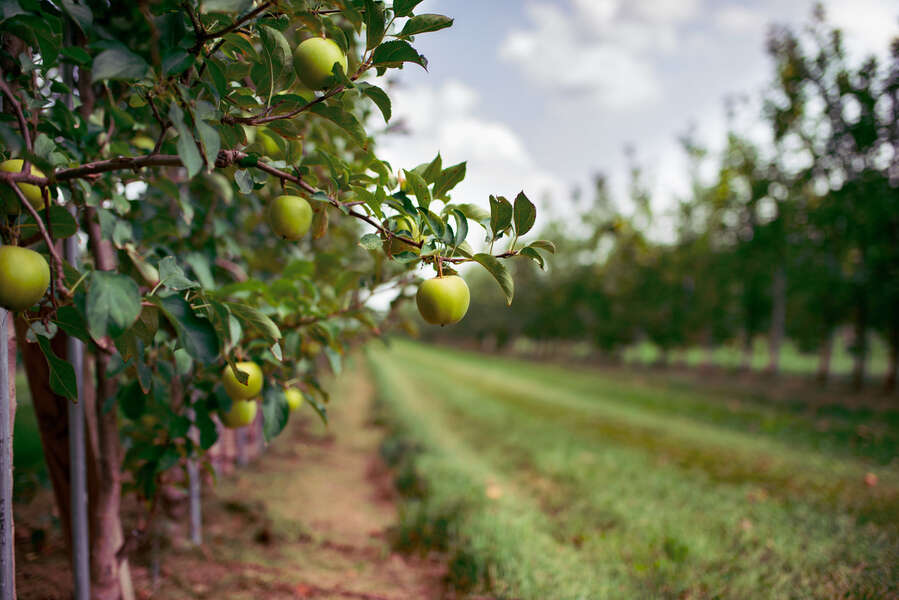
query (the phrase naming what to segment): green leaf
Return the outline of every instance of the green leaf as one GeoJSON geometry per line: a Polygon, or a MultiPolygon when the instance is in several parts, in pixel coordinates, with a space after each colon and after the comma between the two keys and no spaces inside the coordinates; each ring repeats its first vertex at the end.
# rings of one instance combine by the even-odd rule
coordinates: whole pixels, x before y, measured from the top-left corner
{"type": "Polygon", "coordinates": [[[453,244],[456,248],[465,241],[467,237],[469,229],[467,219],[463,212],[457,208],[452,208],[450,211],[454,218],[457,226],[453,244]]]}
{"type": "Polygon", "coordinates": [[[333,106],[327,106],[323,104],[317,104],[310,107],[309,111],[331,121],[346,131],[356,141],[364,148],[367,146],[367,135],[364,129],[354,115],[340,108],[333,106]]]}
{"type": "Polygon", "coordinates": [[[177,76],[183,73],[193,65],[195,61],[195,56],[180,48],[175,48],[172,52],[168,53],[162,60],[162,69],[165,74],[171,76],[177,76]]]}
{"type": "Polygon", "coordinates": [[[150,301],[159,306],[163,314],[174,328],[182,347],[196,360],[205,365],[213,364],[219,356],[219,339],[211,322],[196,315],[188,302],[179,296],[173,295],[162,298],[156,296],[150,297],[150,301]]]}
{"type": "Polygon", "coordinates": [[[207,450],[213,446],[218,439],[218,433],[217,428],[214,422],[210,417],[207,411],[203,410],[198,410],[196,414],[195,424],[199,432],[199,443],[202,450],[207,450]]]}
{"type": "Polygon", "coordinates": [[[426,210],[427,210],[431,202],[431,194],[427,184],[423,178],[417,172],[404,169],[407,182],[412,190],[412,194],[417,198],[419,206],[426,210]]]}
{"type": "Polygon", "coordinates": [[[446,198],[447,193],[465,178],[467,162],[463,162],[447,168],[442,171],[435,181],[433,189],[433,197],[436,199],[442,199],[446,198]]]}
{"type": "Polygon", "coordinates": [[[491,195],[489,199],[491,208],[490,223],[492,233],[495,238],[510,227],[513,215],[513,207],[503,196],[497,197],[491,195]]]}
{"type": "Polygon", "coordinates": [[[200,284],[186,276],[183,270],[177,263],[174,257],[169,256],[162,259],[159,263],[159,275],[161,284],[175,291],[183,291],[188,289],[199,288],[200,284]]]}
{"type": "Polygon", "coordinates": [[[529,246],[528,247],[522,248],[519,252],[521,255],[526,256],[532,259],[539,264],[541,269],[545,269],[545,264],[543,256],[535,249],[529,246]]]}
{"type": "Polygon", "coordinates": [[[408,19],[398,37],[409,37],[421,33],[437,31],[452,26],[453,19],[443,15],[437,14],[421,14],[408,19]]]}
{"type": "Polygon", "coordinates": [[[472,259],[482,265],[497,281],[506,299],[507,305],[511,305],[514,293],[514,282],[505,265],[495,257],[489,254],[483,253],[473,255],[472,259]]]}
{"type": "Polygon", "coordinates": [[[77,382],[75,370],[71,364],[55,355],[52,349],[49,339],[42,335],[37,335],[37,341],[48,363],[50,373],[49,378],[51,389],[55,394],[62,396],[74,401],[78,401],[77,388],[77,382]]]}
{"type": "Polygon", "coordinates": [[[249,9],[252,5],[252,0],[204,0],[202,4],[205,12],[233,12],[240,13],[249,9]]]}
{"type": "Polygon", "coordinates": [[[241,321],[249,325],[265,337],[271,343],[277,342],[283,337],[277,325],[267,316],[255,308],[242,304],[230,302],[225,302],[226,306],[230,309],[233,315],[241,321]]]}
{"type": "Polygon", "coordinates": [[[514,222],[516,234],[520,236],[526,234],[533,227],[536,216],[536,209],[534,205],[525,195],[522,190],[516,197],[514,203],[514,222]]]}
{"type": "Polygon", "coordinates": [[[437,238],[443,238],[445,231],[445,223],[441,218],[432,212],[423,208],[419,208],[418,211],[424,219],[423,221],[437,238]]]}
{"type": "Polygon", "coordinates": [[[383,244],[383,242],[380,237],[376,234],[371,233],[367,233],[360,238],[359,245],[368,250],[377,250],[381,248],[383,244]]]}
{"type": "Polygon", "coordinates": [[[125,332],[137,319],[141,311],[141,298],[137,284],[129,277],[112,272],[95,271],[91,274],[86,303],[86,311],[88,330],[93,338],[98,340],[108,335],[116,337],[125,332]]]}
{"type": "Polygon", "coordinates": [[[289,407],[283,389],[279,388],[266,388],[263,398],[262,406],[263,422],[263,433],[266,441],[269,442],[280,434],[288,422],[289,416],[289,407]]]}
{"type": "Polygon", "coordinates": [[[53,321],[66,333],[71,336],[79,339],[84,342],[88,342],[90,338],[84,318],[78,310],[72,305],[67,305],[59,308],[53,321]]]}
{"type": "Polygon", "coordinates": [[[435,182],[442,172],[442,159],[440,154],[438,153],[434,159],[424,169],[421,174],[424,180],[429,184],[435,182]]]}
{"type": "Polygon", "coordinates": [[[374,0],[364,0],[366,35],[366,49],[370,50],[378,46],[383,39],[386,28],[386,22],[385,7],[383,2],[377,2],[374,0]]]}
{"type": "Polygon", "coordinates": [[[122,47],[106,49],[95,57],[92,66],[92,82],[107,80],[134,80],[143,78],[149,70],[149,65],[139,56],[122,47]]]}
{"type": "Polygon", "coordinates": [[[261,60],[254,65],[251,71],[251,76],[257,89],[257,93],[262,99],[270,100],[274,93],[286,88],[292,83],[295,77],[295,72],[293,68],[293,60],[290,46],[283,34],[276,29],[263,25],[258,25],[257,27],[262,47],[261,60]]]}
{"type": "Polygon", "coordinates": [[[221,138],[219,133],[214,127],[199,119],[196,123],[197,132],[202,145],[206,162],[210,170],[214,168],[219,151],[221,148],[221,138]]]}
{"type": "Polygon", "coordinates": [[[72,19],[78,26],[81,31],[86,34],[90,31],[92,24],[92,13],[90,8],[83,3],[78,5],[72,0],[61,0],[61,4],[63,9],[72,19]]]}
{"type": "MultiPolygon", "coordinates": [[[[78,230],[78,224],[65,207],[54,204],[50,206],[50,224],[54,239],[61,239],[69,237],[75,234],[78,230]]],[[[27,238],[39,234],[39,228],[29,213],[20,227],[20,233],[22,237],[27,238]]],[[[42,209],[41,214],[42,219],[46,220],[45,212],[42,209]]]]}
{"type": "Polygon", "coordinates": [[[386,124],[392,116],[392,107],[390,99],[384,90],[377,86],[364,82],[359,82],[357,87],[362,93],[374,102],[381,112],[386,124]]]}
{"type": "Polygon", "coordinates": [[[536,248],[550,252],[551,254],[555,254],[556,249],[554,243],[550,241],[546,240],[537,240],[532,242],[527,246],[531,247],[536,248]]]}
{"type": "Polygon", "coordinates": [[[80,66],[87,66],[91,64],[91,56],[85,49],[75,46],[62,48],[60,54],[66,59],[71,62],[80,66]]]}
{"type": "Polygon", "coordinates": [[[427,70],[427,59],[416,51],[408,42],[401,40],[392,40],[382,44],[375,49],[372,56],[373,66],[390,67],[400,67],[406,62],[418,64],[427,70]]]}
{"type": "Polygon", "coordinates": [[[203,164],[203,159],[197,147],[191,131],[185,121],[185,116],[184,112],[178,104],[173,101],[170,106],[169,117],[178,134],[178,138],[176,144],[178,154],[188,172],[188,177],[191,178],[201,171],[203,164]]]}
{"type": "Polygon", "coordinates": [[[393,7],[394,14],[398,17],[405,17],[411,15],[414,8],[424,0],[394,0],[393,7]]]}

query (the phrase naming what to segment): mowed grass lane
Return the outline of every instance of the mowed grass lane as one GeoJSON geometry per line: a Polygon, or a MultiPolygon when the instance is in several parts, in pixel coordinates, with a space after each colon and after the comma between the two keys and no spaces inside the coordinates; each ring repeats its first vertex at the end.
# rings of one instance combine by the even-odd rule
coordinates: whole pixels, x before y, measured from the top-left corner
{"type": "Polygon", "coordinates": [[[404,520],[403,539],[442,547],[450,552],[454,576],[462,585],[477,583],[502,597],[551,598],[725,597],[735,598],[838,597],[878,598],[899,594],[899,475],[886,458],[895,446],[894,431],[888,427],[869,458],[852,443],[784,409],[667,388],[613,376],[395,341],[388,352],[372,347],[368,357],[386,413],[403,444],[417,448],[413,458],[402,462],[398,479],[411,493],[404,520]],[[864,482],[868,472],[879,478],[873,487],[864,482]],[[758,427],[759,423],[789,423],[789,427],[758,427]]]}

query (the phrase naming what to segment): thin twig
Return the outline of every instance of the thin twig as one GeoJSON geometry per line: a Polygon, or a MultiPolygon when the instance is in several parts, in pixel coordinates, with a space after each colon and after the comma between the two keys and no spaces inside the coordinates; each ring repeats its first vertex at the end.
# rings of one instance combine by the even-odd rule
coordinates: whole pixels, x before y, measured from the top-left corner
{"type": "Polygon", "coordinates": [[[32,140],[28,129],[26,120],[20,103],[8,85],[5,80],[5,73],[0,68],[0,89],[10,102],[14,110],[22,134],[27,148],[29,152],[33,152],[32,140]]]}
{"type": "MultiPolygon", "coordinates": [[[[60,293],[66,296],[70,295],[64,284],[64,273],[62,260],[44,223],[36,209],[32,206],[18,186],[8,180],[7,183],[17,196],[20,202],[33,217],[51,255],[57,274],[58,289],[60,293]]],[[[55,304],[55,298],[50,300],[55,304]]]]}

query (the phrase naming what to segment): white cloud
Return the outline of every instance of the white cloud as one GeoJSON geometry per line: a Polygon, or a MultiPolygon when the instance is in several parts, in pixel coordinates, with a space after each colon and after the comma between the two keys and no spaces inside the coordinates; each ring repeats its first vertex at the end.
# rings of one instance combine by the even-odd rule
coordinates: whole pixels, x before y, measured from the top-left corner
{"type": "Polygon", "coordinates": [[[678,26],[697,16],[701,0],[642,0],[638,2],[624,2],[620,0],[570,0],[571,6],[566,8],[544,3],[529,4],[526,8],[531,27],[510,31],[499,47],[499,58],[518,67],[530,81],[548,90],[569,94],[590,94],[601,107],[616,110],[630,110],[644,107],[663,98],[660,77],[655,65],[659,56],[673,52],[678,47],[678,26]]]}
{"type": "Polygon", "coordinates": [[[762,13],[740,5],[727,5],[717,10],[714,16],[714,24],[723,30],[731,32],[746,34],[756,34],[762,31],[766,24],[766,17],[762,13]]]}
{"type": "Polygon", "coordinates": [[[421,85],[406,88],[398,87],[391,90],[395,122],[403,121],[410,134],[394,134],[383,136],[379,142],[378,155],[390,162],[395,169],[410,168],[430,160],[440,151],[445,166],[467,160],[467,177],[452,193],[455,202],[469,202],[486,206],[489,194],[513,196],[522,189],[535,201],[561,184],[557,179],[540,167],[520,136],[506,124],[479,116],[479,96],[473,88],[456,80],[449,80],[439,86],[421,85]]]}
{"type": "Polygon", "coordinates": [[[861,55],[873,53],[883,56],[888,54],[890,41],[899,33],[899,7],[894,0],[836,0],[826,4],[826,13],[829,21],[839,26],[847,33],[846,42],[849,50],[861,55]]]}

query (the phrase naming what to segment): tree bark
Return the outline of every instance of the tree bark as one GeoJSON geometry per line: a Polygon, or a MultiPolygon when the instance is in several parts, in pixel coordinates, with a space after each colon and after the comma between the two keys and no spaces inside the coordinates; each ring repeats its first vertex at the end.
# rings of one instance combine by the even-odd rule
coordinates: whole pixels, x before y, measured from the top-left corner
{"type": "Polygon", "coordinates": [[[779,372],[781,348],[784,336],[786,309],[786,278],[784,269],[782,265],[776,268],[773,275],[772,290],[772,305],[771,326],[769,338],[769,362],[766,372],[774,376],[779,372]]]}
{"type": "Polygon", "coordinates": [[[865,374],[865,368],[867,356],[867,303],[862,293],[858,302],[855,322],[854,343],[854,363],[852,375],[852,386],[856,391],[861,390],[864,384],[865,374]]]}
{"type": "MultiPolygon", "coordinates": [[[[67,546],[71,547],[69,448],[68,399],[53,393],[49,384],[49,369],[45,357],[36,343],[21,343],[19,349],[22,355],[49,476],[51,481],[60,521],[67,546]]],[[[63,359],[67,358],[67,336],[60,331],[49,343],[56,355],[63,359]]],[[[15,332],[18,340],[26,340],[27,323],[19,315],[15,320],[15,332]]]]}
{"type": "Polygon", "coordinates": [[[834,334],[831,330],[826,336],[822,342],[819,351],[819,363],[816,378],[821,385],[826,384],[829,378],[834,334]]]}
{"type": "MultiPolygon", "coordinates": [[[[86,407],[90,442],[88,446],[88,485],[90,496],[91,574],[93,595],[98,600],[133,599],[133,594],[127,557],[119,561],[118,552],[124,541],[123,531],[120,518],[121,492],[121,467],[122,455],[119,437],[117,408],[114,402],[104,412],[104,407],[115,394],[114,382],[107,374],[107,356],[96,352],[86,364],[94,363],[95,386],[86,407]]],[[[101,237],[95,209],[89,207],[85,216],[85,227],[89,235],[90,249],[99,270],[114,270],[115,256],[111,245],[101,237]]]]}
{"type": "Polygon", "coordinates": [[[899,373],[899,319],[892,324],[889,339],[889,360],[886,375],[884,381],[884,393],[891,393],[896,390],[897,376],[899,373]]]}

